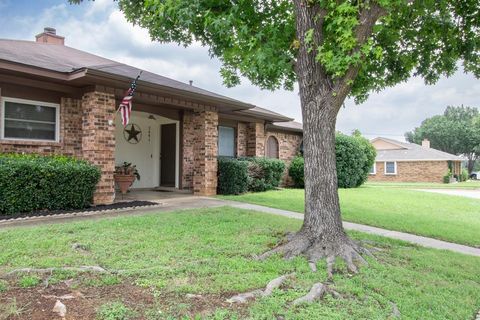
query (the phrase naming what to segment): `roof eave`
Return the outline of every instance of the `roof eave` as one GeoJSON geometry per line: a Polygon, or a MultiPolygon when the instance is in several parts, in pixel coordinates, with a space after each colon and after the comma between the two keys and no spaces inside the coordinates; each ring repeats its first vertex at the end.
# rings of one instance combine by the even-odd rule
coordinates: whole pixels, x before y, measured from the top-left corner
{"type": "MultiPolygon", "coordinates": [[[[163,92],[174,95],[186,96],[190,98],[203,101],[222,105],[234,109],[233,111],[247,110],[256,107],[250,104],[239,101],[234,101],[227,99],[218,98],[214,97],[210,97],[199,93],[187,91],[182,89],[178,89],[153,83],[146,81],[139,80],[138,82],[139,86],[143,86],[151,88],[160,90],[163,92]]],[[[91,69],[86,68],[86,75],[89,75],[97,77],[103,77],[114,80],[130,83],[132,80],[130,77],[118,75],[103,71],[99,70],[91,69]]]]}

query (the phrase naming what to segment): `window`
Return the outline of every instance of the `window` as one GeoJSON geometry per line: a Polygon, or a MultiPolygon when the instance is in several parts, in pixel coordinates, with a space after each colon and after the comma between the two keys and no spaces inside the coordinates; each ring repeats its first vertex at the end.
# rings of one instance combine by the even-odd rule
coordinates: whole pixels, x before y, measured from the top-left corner
{"type": "Polygon", "coordinates": [[[376,163],[374,163],[370,169],[369,174],[371,175],[375,175],[376,173],[376,163]]]}
{"type": "Polygon", "coordinates": [[[279,146],[278,141],[274,136],[270,136],[267,140],[267,144],[266,155],[268,158],[273,158],[278,159],[279,157],[279,146]]]}
{"type": "Polygon", "coordinates": [[[385,162],[385,174],[388,175],[393,175],[397,174],[397,163],[395,162],[385,162]]]}
{"type": "Polygon", "coordinates": [[[218,154],[219,156],[223,156],[234,157],[235,155],[235,129],[231,127],[229,127],[219,126],[218,131],[219,136],[218,137],[218,154]]]}
{"type": "Polygon", "coordinates": [[[1,131],[1,138],[6,139],[32,140],[55,141],[59,141],[59,105],[55,104],[18,99],[8,98],[2,98],[1,131]]]}

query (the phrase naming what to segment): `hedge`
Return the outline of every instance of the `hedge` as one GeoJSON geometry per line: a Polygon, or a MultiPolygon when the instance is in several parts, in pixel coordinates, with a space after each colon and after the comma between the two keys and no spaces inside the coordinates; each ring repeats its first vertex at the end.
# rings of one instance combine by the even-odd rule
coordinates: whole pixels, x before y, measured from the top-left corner
{"type": "Polygon", "coordinates": [[[218,181],[217,194],[240,194],[249,191],[257,192],[275,189],[280,185],[283,174],[285,170],[285,163],[279,159],[259,158],[222,158],[218,158],[218,181]]]}
{"type": "MultiPolygon", "coordinates": [[[[358,187],[364,183],[368,178],[368,174],[375,160],[376,152],[372,144],[365,138],[359,135],[349,136],[339,133],[336,136],[335,146],[338,188],[351,188],[358,187]]],[[[292,162],[289,168],[289,174],[294,182],[295,187],[304,188],[304,158],[298,155],[292,162]]]]}
{"type": "Polygon", "coordinates": [[[100,170],[94,166],[85,161],[63,156],[47,156],[7,154],[2,154],[0,158],[0,214],[10,214],[22,212],[29,212],[39,210],[56,210],[84,208],[91,204],[96,185],[100,178],[100,170]]]}
{"type": "Polygon", "coordinates": [[[221,157],[223,158],[218,158],[218,183],[217,194],[241,194],[246,192],[248,188],[248,184],[249,178],[248,173],[248,169],[249,161],[240,161],[236,159],[232,158],[225,158],[221,157]]]}

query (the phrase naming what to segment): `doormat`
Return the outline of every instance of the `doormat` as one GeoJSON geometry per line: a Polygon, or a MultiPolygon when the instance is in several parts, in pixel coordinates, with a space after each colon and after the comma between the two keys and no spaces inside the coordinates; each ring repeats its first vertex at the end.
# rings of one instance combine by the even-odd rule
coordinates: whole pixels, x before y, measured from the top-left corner
{"type": "Polygon", "coordinates": [[[153,191],[160,192],[174,192],[171,190],[157,189],[153,191]]]}

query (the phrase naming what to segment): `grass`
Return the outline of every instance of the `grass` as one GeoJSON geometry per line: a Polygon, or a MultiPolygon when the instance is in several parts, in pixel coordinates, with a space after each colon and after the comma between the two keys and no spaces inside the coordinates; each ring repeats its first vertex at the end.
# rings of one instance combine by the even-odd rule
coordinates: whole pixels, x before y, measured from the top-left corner
{"type": "Polygon", "coordinates": [[[18,305],[15,297],[12,297],[9,302],[2,304],[0,304],[0,320],[16,319],[20,317],[26,310],[26,306],[20,306],[18,305]]]}
{"type": "MultiPolygon", "coordinates": [[[[480,200],[448,195],[430,193],[399,188],[385,188],[371,187],[370,185],[354,189],[340,189],[339,191],[343,220],[348,221],[435,238],[452,242],[473,246],[480,247],[480,200]]],[[[304,191],[300,189],[285,189],[260,193],[252,193],[236,196],[223,196],[220,198],[251,203],[298,212],[304,212],[304,191]]]]}
{"type": "Polygon", "coordinates": [[[27,275],[20,278],[18,283],[20,287],[24,288],[28,288],[37,286],[40,282],[41,281],[40,278],[34,275],[27,275]]]}
{"type": "MultiPolygon", "coordinates": [[[[300,227],[300,221],[227,207],[152,215],[114,218],[63,224],[0,230],[0,274],[17,268],[32,267],[39,268],[69,266],[98,265],[110,270],[126,270],[125,280],[147,289],[159,302],[155,309],[145,306],[135,311],[139,317],[149,319],[196,318],[187,312],[192,306],[172,300],[173,309],[166,308],[162,303],[169,297],[184,297],[186,293],[220,297],[222,302],[235,293],[264,287],[268,281],[280,275],[295,272],[297,277],[289,281],[286,286],[269,297],[260,298],[239,310],[224,304],[205,303],[210,306],[209,312],[200,314],[202,319],[271,319],[275,317],[287,319],[388,319],[392,314],[392,302],[399,308],[403,319],[470,319],[477,311],[480,301],[480,274],[478,270],[480,259],[450,252],[421,248],[391,239],[357,233],[349,233],[353,238],[372,241],[381,249],[374,260],[356,276],[350,277],[341,263],[334,277],[334,288],[344,297],[336,300],[328,296],[320,303],[291,307],[291,301],[307,293],[313,283],[325,280],[324,263],[319,263],[319,273],[311,273],[305,260],[301,258],[286,261],[277,256],[264,261],[257,261],[251,258],[277,243],[286,231],[294,231],[300,227]],[[89,252],[79,252],[70,248],[74,242],[89,245],[89,252]]],[[[123,317],[126,306],[116,303],[102,307],[97,315],[101,319],[129,319],[123,317]]],[[[68,274],[81,278],[85,275],[68,274]]]]}
{"type": "Polygon", "coordinates": [[[97,313],[97,320],[127,320],[132,318],[135,316],[135,312],[126,306],[121,302],[112,302],[104,304],[100,307],[97,313]]]}

